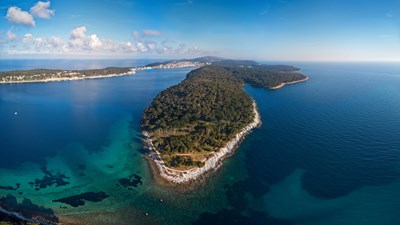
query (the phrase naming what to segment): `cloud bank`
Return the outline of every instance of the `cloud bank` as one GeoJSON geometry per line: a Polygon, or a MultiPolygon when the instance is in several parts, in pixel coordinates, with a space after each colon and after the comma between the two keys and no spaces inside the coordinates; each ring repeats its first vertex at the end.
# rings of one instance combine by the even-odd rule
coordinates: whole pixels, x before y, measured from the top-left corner
{"type": "Polygon", "coordinates": [[[98,53],[118,53],[122,54],[131,53],[158,54],[179,55],[201,55],[213,53],[202,49],[196,46],[188,48],[186,44],[182,43],[177,44],[173,41],[166,39],[161,41],[157,41],[153,39],[146,39],[146,37],[159,37],[160,32],[153,30],[149,33],[147,29],[141,32],[136,31],[132,32],[132,40],[122,42],[118,42],[100,37],[96,34],[90,34],[86,26],[80,26],[71,30],[68,40],[57,36],[45,37],[36,37],[30,33],[25,34],[24,36],[18,39],[16,34],[9,30],[6,35],[9,42],[13,41],[15,44],[13,48],[6,51],[10,54],[44,54],[59,54],[63,53],[80,55],[83,54],[90,54],[95,55],[98,53]]]}
{"type": "Polygon", "coordinates": [[[87,26],[78,26],[71,30],[68,38],[63,38],[56,36],[42,37],[38,37],[30,33],[16,35],[13,31],[18,31],[18,28],[14,28],[14,25],[22,25],[30,27],[36,27],[35,19],[49,19],[55,15],[55,10],[50,8],[50,1],[44,2],[38,1],[27,12],[16,6],[12,6],[8,8],[6,18],[13,26],[6,32],[4,37],[0,37],[0,47],[7,47],[0,51],[9,54],[64,54],[77,55],[86,54],[88,55],[105,54],[109,55],[113,53],[120,54],[134,54],[138,53],[147,54],[182,55],[197,55],[211,53],[196,46],[192,47],[188,47],[185,43],[178,43],[168,38],[158,30],[150,29],[145,29],[141,31],[133,31],[127,41],[116,41],[103,38],[96,34],[89,33],[87,26]]]}

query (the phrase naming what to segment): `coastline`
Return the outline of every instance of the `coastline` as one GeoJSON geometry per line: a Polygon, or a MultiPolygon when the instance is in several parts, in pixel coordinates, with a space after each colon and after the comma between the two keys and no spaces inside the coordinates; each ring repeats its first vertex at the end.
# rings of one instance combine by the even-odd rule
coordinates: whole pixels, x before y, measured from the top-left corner
{"type": "Polygon", "coordinates": [[[298,83],[303,82],[309,80],[309,77],[307,77],[304,79],[290,82],[286,82],[285,84],[285,82],[273,87],[271,87],[268,89],[274,90],[279,89],[285,86],[285,85],[298,83]]]}
{"type": "Polygon", "coordinates": [[[0,206],[0,216],[4,216],[2,215],[3,214],[10,217],[11,220],[16,220],[13,222],[18,222],[22,221],[24,222],[38,224],[44,225],[48,225],[59,224],[54,222],[49,222],[42,220],[41,220],[38,218],[30,218],[26,217],[20,213],[15,211],[9,211],[1,207],[0,206]]]}
{"type": "Polygon", "coordinates": [[[171,183],[180,184],[189,183],[203,176],[207,173],[218,169],[221,164],[223,159],[232,154],[233,154],[238,145],[251,130],[261,125],[261,120],[260,115],[257,109],[256,103],[253,100],[253,106],[254,118],[253,122],[252,122],[242,129],[242,131],[235,135],[235,137],[227,143],[225,147],[221,148],[218,152],[214,152],[214,155],[205,161],[205,166],[198,168],[198,167],[187,170],[180,171],[167,167],[162,159],[161,160],[160,154],[155,148],[150,137],[146,131],[142,131],[145,138],[145,146],[149,151],[148,158],[154,163],[157,168],[158,176],[166,181],[171,183]]]}
{"type": "Polygon", "coordinates": [[[107,78],[116,77],[120,76],[133,75],[136,73],[136,69],[130,69],[131,71],[129,72],[118,74],[99,75],[93,76],[86,76],[74,77],[56,78],[52,78],[40,80],[36,80],[20,81],[11,81],[3,82],[5,81],[0,81],[0,84],[9,84],[28,83],[40,83],[53,82],[68,81],[81,80],[90,79],[107,78]]]}

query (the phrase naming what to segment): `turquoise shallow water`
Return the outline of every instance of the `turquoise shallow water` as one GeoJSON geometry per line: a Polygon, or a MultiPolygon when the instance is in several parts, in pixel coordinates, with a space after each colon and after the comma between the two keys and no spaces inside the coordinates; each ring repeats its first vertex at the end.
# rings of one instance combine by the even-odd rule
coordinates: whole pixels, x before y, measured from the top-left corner
{"type": "MultiPolygon", "coordinates": [[[[8,196],[21,203],[28,198],[33,204],[23,204],[26,211],[32,211],[39,205],[64,222],[98,224],[307,224],[311,225],[328,224],[367,224],[393,225],[400,224],[398,212],[400,204],[400,101],[400,64],[351,64],[291,63],[301,68],[311,79],[306,82],[287,86],[277,91],[273,91],[246,86],[245,90],[256,100],[261,114],[263,125],[250,134],[240,146],[234,156],[227,159],[219,170],[198,187],[185,190],[161,186],[154,181],[148,164],[142,153],[142,144],[139,125],[143,110],[160,91],[182,80],[190,69],[144,71],[132,76],[68,82],[6,85],[0,85],[0,187],[0,198],[8,196]],[[88,192],[103,192],[110,196],[99,201],[84,201],[84,205],[75,207],[55,200],[88,192]]],[[[46,67],[46,61],[5,61],[0,61],[2,68],[20,69],[39,66],[46,67]]],[[[144,62],[103,60],[86,63],[87,69],[115,65],[126,66],[144,62]]],[[[52,67],[63,65],[74,68],[78,65],[76,61],[53,61],[52,67]]]]}

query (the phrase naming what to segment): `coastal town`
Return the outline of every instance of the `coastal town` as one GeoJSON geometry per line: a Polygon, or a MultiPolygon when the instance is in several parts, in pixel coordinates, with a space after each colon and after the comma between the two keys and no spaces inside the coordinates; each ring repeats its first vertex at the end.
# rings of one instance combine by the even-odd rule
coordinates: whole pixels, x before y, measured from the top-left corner
{"type": "Polygon", "coordinates": [[[206,65],[210,65],[212,63],[208,62],[202,62],[184,61],[174,61],[170,62],[167,62],[154,64],[150,64],[142,67],[137,67],[133,69],[140,71],[141,70],[162,69],[168,69],[181,68],[185,68],[190,67],[199,68],[206,65]]]}

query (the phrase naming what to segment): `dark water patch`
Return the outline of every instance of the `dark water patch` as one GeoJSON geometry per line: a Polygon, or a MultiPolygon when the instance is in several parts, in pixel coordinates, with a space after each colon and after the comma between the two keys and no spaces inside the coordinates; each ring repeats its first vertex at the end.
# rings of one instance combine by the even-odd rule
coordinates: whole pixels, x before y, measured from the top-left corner
{"type": "Polygon", "coordinates": [[[316,197],[326,199],[330,199],[340,197],[348,194],[353,191],[368,185],[369,186],[377,186],[384,185],[393,181],[400,176],[400,172],[393,170],[386,170],[385,174],[380,174],[376,171],[369,171],[367,175],[364,171],[360,171],[356,170],[349,165],[338,166],[334,171],[322,169],[318,171],[312,170],[308,170],[301,176],[302,186],[307,192],[316,197]]]}
{"type": "Polygon", "coordinates": [[[264,195],[268,192],[269,188],[266,184],[262,183],[259,179],[254,179],[250,177],[245,180],[240,181],[235,183],[231,185],[225,185],[224,189],[228,200],[229,204],[235,208],[235,210],[243,211],[247,209],[249,203],[245,196],[246,196],[247,193],[251,194],[253,197],[257,198],[264,195]]]}
{"type": "Polygon", "coordinates": [[[108,167],[106,168],[113,169],[114,167],[114,166],[109,164],[105,165],[108,167]]]}
{"type": "Polygon", "coordinates": [[[70,182],[64,180],[70,178],[64,174],[60,172],[58,172],[55,174],[54,174],[45,167],[47,166],[42,166],[41,169],[44,174],[43,178],[39,179],[35,179],[35,180],[36,181],[27,183],[31,185],[31,187],[35,187],[35,190],[39,190],[45,188],[54,184],[56,185],[56,187],[64,186],[70,184],[70,182]]]}
{"type": "Polygon", "coordinates": [[[233,208],[221,210],[214,214],[206,212],[201,214],[199,218],[192,225],[198,225],[229,224],[235,224],[264,225],[293,225],[288,221],[277,219],[269,216],[267,212],[256,211],[250,208],[249,207],[249,199],[245,196],[250,195],[256,198],[258,198],[266,194],[269,190],[268,184],[261,179],[256,175],[254,175],[230,185],[225,185],[224,188],[228,203],[233,208]]]}
{"type": "Polygon", "coordinates": [[[84,138],[89,138],[94,140],[87,142],[83,143],[84,148],[90,153],[88,154],[94,153],[98,153],[102,151],[108,147],[110,147],[112,141],[108,139],[108,132],[111,128],[113,123],[114,123],[118,120],[114,120],[109,122],[109,124],[107,128],[103,128],[103,130],[97,130],[95,131],[91,130],[93,137],[86,137],[84,138]]]}
{"type": "Polygon", "coordinates": [[[78,163],[80,164],[77,164],[77,169],[81,172],[79,172],[78,176],[83,177],[86,175],[84,172],[86,169],[86,165],[82,163],[78,163]]]}
{"type": "Polygon", "coordinates": [[[5,190],[16,190],[20,188],[20,183],[16,183],[15,187],[13,186],[0,186],[0,189],[5,190]]]}
{"type": "Polygon", "coordinates": [[[263,149],[259,151],[246,151],[246,159],[245,157],[246,166],[249,176],[251,176],[250,180],[259,180],[268,184],[275,184],[281,182],[285,178],[294,172],[295,168],[292,161],[292,157],[285,157],[288,155],[282,155],[284,151],[278,153],[274,151],[275,147],[273,148],[262,138],[263,134],[259,134],[261,130],[254,130],[255,138],[253,138],[251,142],[248,142],[248,149],[263,149]]]}
{"type": "Polygon", "coordinates": [[[52,209],[46,208],[33,204],[30,199],[24,198],[21,203],[18,203],[17,199],[13,196],[11,195],[7,195],[7,196],[0,198],[0,207],[5,210],[9,212],[15,212],[14,216],[19,214],[22,220],[22,217],[27,218],[34,218],[39,221],[43,221],[44,224],[54,224],[59,222],[58,218],[54,213],[52,209]]]}
{"type": "Polygon", "coordinates": [[[128,190],[132,190],[134,188],[138,187],[138,186],[143,184],[142,179],[143,178],[136,174],[134,174],[126,178],[123,178],[119,179],[119,183],[124,187],[130,189],[128,190]]]}
{"type": "Polygon", "coordinates": [[[273,218],[269,217],[267,213],[255,211],[250,211],[247,216],[235,210],[231,210],[225,209],[214,214],[210,213],[202,213],[197,221],[194,222],[193,225],[219,225],[223,224],[236,225],[294,225],[287,221],[273,218]]]}
{"type": "Polygon", "coordinates": [[[85,205],[85,201],[95,202],[99,202],[109,197],[105,192],[101,191],[102,192],[87,192],[80,194],[67,197],[55,200],[52,201],[55,202],[59,202],[67,204],[73,207],[76,207],[85,205]]]}
{"type": "Polygon", "coordinates": [[[82,171],[86,170],[86,165],[82,163],[78,163],[80,164],[77,164],[77,169],[82,171]]]}

